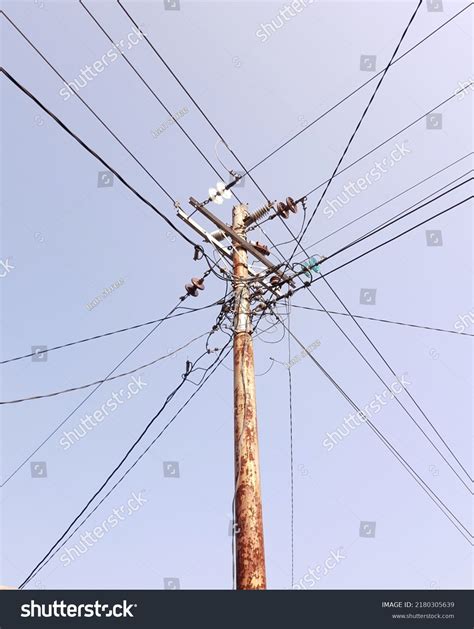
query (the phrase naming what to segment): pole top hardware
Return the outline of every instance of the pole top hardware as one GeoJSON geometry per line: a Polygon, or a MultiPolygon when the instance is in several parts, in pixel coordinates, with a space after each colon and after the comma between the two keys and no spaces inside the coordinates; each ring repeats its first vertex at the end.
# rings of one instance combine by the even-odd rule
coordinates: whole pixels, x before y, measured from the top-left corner
{"type": "Polygon", "coordinates": [[[250,241],[253,246],[261,253],[266,256],[270,256],[270,252],[268,248],[265,244],[261,243],[258,241],[250,241]]]}
{"type": "Polygon", "coordinates": [[[187,294],[193,297],[198,297],[198,290],[202,291],[205,287],[203,278],[192,278],[190,283],[186,284],[185,287],[187,294]]]}
{"type": "Polygon", "coordinates": [[[296,214],[298,210],[297,204],[292,197],[288,197],[285,202],[279,202],[277,205],[277,213],[285,219],[289,219],[290,213],[296,214]]]}

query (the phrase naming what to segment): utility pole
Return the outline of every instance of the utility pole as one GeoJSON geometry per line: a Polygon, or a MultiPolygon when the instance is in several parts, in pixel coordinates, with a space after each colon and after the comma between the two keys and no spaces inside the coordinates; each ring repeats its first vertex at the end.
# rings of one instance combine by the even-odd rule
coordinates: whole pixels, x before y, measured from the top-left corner
{"type": "MultiPolygon", "coordinates": [[[[238,590],[257,590],[266,589],[266,579],[260,479],[254,360],[249,291],[248,251],[235,240],[233,257],[235,310],[234,319],[234,421],[235,456],[235,515],[234,530],[236,554],[236,585],[238,590]]],[[[246,206],[239,204],[233,208],[233,229],[238,236],[245,237],[245,219],[248,214],[246,206]]]]}
{"type": "MultiPolygon", "coordinates": [[[[260,476],[256,400],[256,393],[252,328],[250,286],[258,283],[260,295],[269,292],[276,297],[282,298],[281,287],[285,284],[292,285],[292,279],[268,259],[269,252],[267,247],[257,242],[248,242],[246,234],[250,226],[263,218],[273,210],[275,204],[270,202],[249,215],[247,205],[239,204],[233,208],[232,228],[211,212],[206,206],[212,199],[211,190],[209,199],[202,203],[191,197],[189,202],[205,219],[213,223],[219,230],[210,233],[177,205],[177,216],[219,251],[222,257],[233,261],[234,314],[234,429],[235,451],[234,537],[236,553],[236,587],[240,590],[266,590],[266,578],[260,476]],[[263,274],[248,267],[249,254],[258,260],[267,269],[263,274]],[[220,243],[226,239],[231,239],[232,249],[220,243]]],[[[274,217],[279,215],[286,219],[297,210],[297,203],[289,196],[286,201],[277,204],[274,217]]],[[[197,296],[199,279],[193,278],[192,284],[187,286],[193,296],[197,296]]],[[[221,182],[221,195],[227,187],[221,182]]],[[[213,190],[214,199],[217,191],[213,190]]]]}

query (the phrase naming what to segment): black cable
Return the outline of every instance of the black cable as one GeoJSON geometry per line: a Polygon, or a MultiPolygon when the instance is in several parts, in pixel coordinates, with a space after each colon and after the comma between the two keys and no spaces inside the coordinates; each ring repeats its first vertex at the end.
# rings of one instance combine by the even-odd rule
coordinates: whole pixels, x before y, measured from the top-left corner
{"type": "Polygon", "coordinates": [[[298,247],[299,240],[302,240],[317,212],[323,200],[325,195],[338,171],[343,161],[373,102],[383,82],[385,77],[401,46],[409,29],[422,5],[422,0],[419,0],[416,8],[402,34],[388,65],[384,70],[379,81],[352,134],[323,192],[304,229],[290,257],[292,259],[298,247]]]}
{"type": "Polygon", "coordinates": [[[287,145],[322,119],[373,81],[384,72],[386,68],[394,65],[439,31],[445,27],[465,11],[472,6],[471,2],[449,19],[433,31],[426,36],[411,48],[409,49],[385,68],[374,75],[369,79],[339,101],[294,135],[249,169],[245,174],[249,174],[254,170],[265,162],[287,145]]]}
{"type": "Polygon", "coordinates": [[[175,349],[171,350],[166,354],[155,359],[147,363],[128,371],[103,379],[82,385],[67,388],[62,390],[56,391],[46,394],[41,394],[13,400],[4,401],[0,401],[0,405],[9,405],[21,403],[28,401],[33,401],[42,399],[56,397],[68,393],[79,391],[97,385],[99,385],[116,380],[143,370],[173,356],[189,346],[196,341],[209,334],[205,332],[192,339],[185,344],[175,349]]]}
{"type": "Polygon", "coordinates": [[[325,257],[324,262],[345,251],[368,238],[391,226],[403,219],[435,202],[454,191],[474,180],[474,176],[460,183],[430,200],[419,205],[420,202],[413,205],[409,208],[388,221],[352,242],[337,250],[329,256],[325,257]]]}
{"type": "MultiPolygon", "coordinates": [[[[357,163],[404,131],[426,117],[430,113],[456,96],[458,92],[455,92],[454,94],[425,114],[408,125],[403,129],[399,131],[389,138],[378,145],[337,173],[334,178],[338,177],[357,163]]],[[[312,257],[306,252],[306,249],[300,244],[304,236],[304,231],[297,240],[295,235],[279,214],[278,216],[286,229],[297,243],[290,257],[287,261],[285,268],[288,268],[290,262],[298,247],[298,245],[308,258],[312,257]]],[[[328,183],[331,180],[326,180],[313,189],[307,196],[311,194],[319,188],[328,183]]],[[[276,244],[266,235],[266,236],[275,248],[276,244]]],[[[306,197],[302,197],[304,200],[306,197]]]]}
{"type": "MultiPolygon", "coordinates": [[[[305,352],[309,357],[344,397],[356,412],[365,418],[366,422],[375,433],[403,465],[410,472],[412,476],[438,507],[443,506],[446,511],[441,509],[444,514],[471,545],[474,545],[446,513],[447,511],[460,526],[470,537],[474,537],[470,532],[439,497],[425,482],[415,471],[398,451],[390,442],[366,416],[358,407],[342,388],[322,366],[314,357],[310,352],[307,352],[305,347],[301,341],[289,330],[292,337],[305,352]],[[431,495],[431,494],[436,497],[437,503],[431,495]]],[[[288,327],[281,321],[282,324],[288,331],[288,327]]]]}
{"type": "Polygon", "coordinates": [[[195,248],[200,246],[189,238],[164,214],[152,203],[145,198],[112,167],[70,129],[53,113],[48,109],[26,88],[21,84],[4,68],[0,66],[0,71],[18,88],[27,96],[32,100],[51,118],[84,148],[117,177],[118,180],[138,198],[156,213],[177,233],[187,242],[195,248]]]}
{"type": "MultiPolygon", "coordinates": [[[[214,131],[223,144],[225,145],[244,171],[247,170],[236,154],[230,147],[216,127],[204,111],[173,70],[150,40],[146,34],[142,33],[143,37],[160,60],[190,99],[201,114],[214,131]]],[[[141,31],[136,21],[119,0],[117,0],[117,3],[137,29],[141,31]]],[[[270,201],[268,197],[252,176],[247,172],[251,180],[267,202],[270,201]]]]}
{"type": "MultiPolygon", "coordinates": [[[[427,439],[430,443],[437,451],[442,457],[463,484],[468,490],[472,493],[471,489],[467,486],[465,482],[459,475],[449,462],[439,450],[437,447],[421,427],[416,421],[415,419],[409,412],[397,397],[397,401],[402,407],[416,425],[427,439]]],[[[339,325],[331,315],[327,313],[336,326],[337,326],[354,348],[364,360],[366,363],[377,376],[383,382],[382,378],[380,376],[365,357],[355,345],[339,325]]],[[[434,427],[426,415],[419,406],[420,405],[416,404],[419,409],[423,414],[425,418],[435,431],[438,436],[442,441],[444,445],[445,445],[466,474],[470,477],[468,473],[458,459],[454,454],[445,441],[434,427]]],[[[309,256],[305,249],[301,244],[302,243],[298,241],[292,254],[293,256],[299,246],[305,254],[309,257],[309,256]]],[[[320,305],[324,308],[317,298],[315,294],[309,288],[309,290],[312,295],[320,305]]],[[[388,224],[383,227],[387,227],[395,222],[401,219],[397,218],[397,219],[388,224]]],[[[324,276],[320,275],[322,276],[317,279],[323,279],[327,282],[324,276]]],[[[294,238],[294,235],[291,230],[292,229],[287,228],[292,235],[294,238]]],[[[412,210],[412,212],[408,212],[404,217],[417,210],[412,210]]],[[[379,351],[377,350],[381,358],[385,361],[379,351]]],[[[364,330],[364,334],[368,339],[372,343],[368,337],[364,330]]],[[[426,205],[438,199],[435,199],[424,205],[426,205]]],[[[376,232],[381,230],[374,230],[373,234],[374,233],[378,233],[376,232]]],[[[305,282],[304,285],[308,286],[309,283],[305,282]]],[[[354,322],[359,325],[355,319],[354,318],[354,322]]],[[[410,396],[413,401],[414,401],[411,395],[410,396]]],[[[464,185],[463,183],[459,185],[464,185]]],[[[393,372],[395,376],[397,375],[393,372]]],[[[439,196],[445,196],[444,195],[439,196]]],[[[420,206],[423,207],[425,206],[420,206]]],[[[417,208],[420,209],[422,208],[417,208]]],[[[407,230],[410,231],[412,230],[407,230]]],[[[332,254],[335,255],[337,254],[332,254]]],[[[376,350],[375,346],[374,347],[376,350]]],[[[277,248],[278,251],[278,247],[277,248]]]]}
{"type": "MultiPolygon", "coordinates": [[[[78,98],[89,111],[127,152],[142,169],[158,186],[168,198],[171,202],[176,203],[172,196],[159,182],[143,164],[128,148],[111,129],[98,115],[77,92],[71,90],[74,95],[78,98]]],[[[6,14],[2,9],[0,12],[16,30],[44,61],[55,73],[61,80],[65,84],[67,84],[66,80],[52,64],[13,21],[6,14]]]]}
{"type": "MultiPolygon", "coordinates": [[[[79,408],[83,406],[88,399],[103,385],[99,383],[60,423],[20,464],[13,470],[3,483],[0,484],[0,488],[7,484],[19,471],[51,438],[74,414],[79,408]]],[[[180,298],[178,304],[170,311],[166,317],[158,322],[132,349],[107,375],[106,379],[110,377],[160,326],[166,320],[168,316],[174,313],[185,298],[180,298]]]]}
{"type": "MultiPolygon", "coordinates": [[[[161,106],[167,113],[170,116],[174,119],[176,124],[213,171],[220,179],[223,179],[221,175],[209,160],[196,143],[187,132],[178,120],[173,117],[173,113],[171,112],[153,89],[136,69],[122,51],[120,51],[121,56],[140,79],[161,106]]],[[[79,3],[111,43],[114,44],[113,40],[103,27],[85,5],[83,0],[79,0],[79,3]]],[[[137,25],[137,28],[141,31],[137,25]]],[[[142,33],[144,37],[146,36],[142,33]]]]}
{"type": "MultiPolygon", "coordinates": [[[[466,332],[459,332],[452,330],[437,328],[415,324],[371,317],[359,315],[353,315],[355,318],[379,322],[396,325],[413,328],[452,334],[457,335],[464,335],[474,337],[474,334],[466,332]]],[[[315,308],[293,304],[293,308],[325,313],[327,312],[331,314],[345,317],[349,316],[347,313],[328,310],[321,308],[315,308]]]]}
{"type": "MultiPolygon", "coordinates": [[[[19,586],[19,589],[23,589],[28,582],[35,577],[38,572],[44,568],[75,533],[91,516],[137,464],[169,427],[200,390],[217,369],[230,351],[221,359],[221,357],[228,345],[228,343],[220,352],[216,360],[208,368],[209,372],[207,376],[168,422],[135,461],[124,473],[122,476],[112,487],[96,506],[82,521],[74,530],[68,538],[64,540],[64,538],[101,490],[101,489],[90,499],[86,506],[74,520],[65,532],[19,586]],[[62,544],[57,548],[55,547],[59,544],[62,544]]],[[[148,429],[159,415],[160,415],[177,392],[186,382],[186,378],[184,376],[182,381],[176,389],[169,395],[164,404],[150,422],[140,436],[132,446],[121,462],[109,476],[107,480],[103,483],[102,488],[106,485],[109,480],[119,468],[133,449],[143,437],[148,429]]]]}
{"type": "Polygon", "coordinates": [[[334,235],[349,226],[367,216],[400,197],[434,177],[440,174],[470,156],[474,154],[473,150],[462,157],[434,173],[433,174],[401,192],[378,206],[345,224],[307,247],[308,250],[324,241],[331,236],[334,235]]]}
{"type": "MultiPolygon", "coordinates": [[[[391,366],[381,353],[362,327],[352,315],[343,301],[325,278],[323,278],[328,287],[361,331],[365,337],[400,385],[413,402],[439,438],[467,476],[472,481],[471,477],[466,469],[451,449],[445,440],[408,390],[402,386],[397,375],[391,366]]],[[[463,479],[444,455],[406,407],[396,395],[394,399],[444,461],[468,491],[473,494],[472,490],[463,479]]],[[[329,317],[379,380],[384,385],[386,390],[391,389],[385,381],[340,325],[336,321],[331,314],[325,310],[329,317]]],[[[310,289],[308,289],[310,293],[321,307],[325,309],[322,303],[310,289]]]]}
{"type": "MultiPolygon", "coordinates": [[[[440,108],[450,101],[457,97],[461,90],[457,90],[452,94],[441,102],[436,105],[431,109],[410,123],[376,146],[347,166],[339,171],[334,177],[334,179],[338,177],[371,154],[407,130],[421,121],[426,119],[427,116],[440,108]]],[[[303,198],[308,197],[329,182],[331,179],[327,179],[308,192],[303,198]]],[[[472,85],[474,81],[471,81],[468,86],[472,85]]]]}
{"type": "MultiPolygon", "coordinates": [[[[470,200],[474,198],[472,194],[459,202],[416,224],[410,228],[370,249],[333,269],[332,269],[324,274],[325,277],[351,264],[378,249],[387,245],[417,228],[460,206],[470,200]]],[[[323,274],[319,272],[319,275],[313,279],[306,281],[299,287],[295,289],[291,289],[291,295],[295,294],[304,288],[306,288],[321,280],[323,274]]],[[[286,298],[288,295],[282,295],[274,300],[274,304],[281,299],[286,298]]],[[[293,276],[293,278],[300,277],[304,271],[300,271],[293,276]]],[[[319,261],[318,265],[322,264],[325,260],[319,261]]]]}
{"type": "MultiPolygon", "coordinates": [[[[317,264],[319,267],[330,259],[363,240],[389,227],[399,221],[433,203],[446,194],[459,187],[469,182],[469,179],[443,194],[420,205],[421,201],[413,205],[399,213],[393,218],[386,221],[378,227],[370,231],[366,234],[333,253],[328,256],[323,257],[317,264]]],[[[302,267],[300,271],[295,273],[293,279],[307,273],[308,271],[307,267],[299,263],[295,263],[302,267]]],[[[303,247],[301,243],[297,244],[308,260],[311,258],[311,254],[303,247]]],[[[309,284],[305,281],[305,285],[309,285],[313,283],[313,279],[309,284]]],[[[414,227],[416,227],[424,223],[420,223],[414,227]]]]}
{"type": "MultiPolygon", "coordinates": [[[[415,225],[401,233],[376,246],[335,268],[325,273],[326,277],[331,274],[371,253],[403,236],[417,228],[460,206],[470,200],[474,198],[472,194],[459,202],[415,225]]],[[[323,278],[317,278],[318,280],[323,278]]]]}
{"type": "MultiPolygon", "coordinates": [[[[398,403],[408,415],[415,424],[448,465],[453,472],[468,490],[472,493],[472,491],[466,484],[464,480],[452,466],[418,423],[398,398],[396,398],[398,403]]],[[[308,283],[305,283],[310,293],[317,302],[324,310],[350,343],[363,359],[369,367],[386,386],[386,384],[378,373],[337,322],[327,311],[308,286],[308,283]]],[[[410,398],[415,402],[418,408],[435,431],[438,436],[467,475],[471,479],[469,474],[459,460],[454,454],[445,441],[419,406],[415,401],[410,394],[410,398]]],[[[381,358],[385,361],[383,357],[363,330],[362,330],[367,339],[369,340],[379,354],[381,358]]],[[[308,255],[301,243],[296,244],[307,254],[308,255]]],[[[322,274],[319,279],[324,279],[329,287],[329,284],[322,274]]],[[[343,303],[338,296],[339,302],[343,303]]],[[[354,322],[359,325],[355,319],[354,322]]]]}
{"type": "MultiPolygon", "coordinates": [[[[217,306],[217,301],[200,308],[195,308],[187,309],[183,312],[178,313],[168,317],[157,319],[109,332],[55,346],[41,350],[41,354],[49,353],[61,349],[70,347],[95,340],[137,329],[175,318],[190,314],[211,308],[217,306]]],[[[35,356],[35,352],[0,361],[0,365],[6,364],[35,356]]]]}
{"type": "MultiPolygon", "coordinates": [[[[423,430],[419,424],[417,423],[415,419],[404,406],[397,397],[397,401],[428,440],[430,443],[437,451],[442,457],[466,488],[472,493],[470,489],[452,466],[441,453],[439,450],[429,437],[423,430]]],[[[383,383],[383,381],[379,375],[362,353],[355,345],[335,320],[329,313],[327,313],[335,325],[337,326],[354,348],[364,360],[366,363],[377,376],[383,383]]],[[[423,413],[425,418],[430,424],[461,467],[466,474],[470,477],[465,469],[438,432],[424,413],[423,413]]],[[[310,283],[305,283],[314,299],[324,308],[320,301],[318,300],[316,296],[309,287],[310,283]]],[[[295,250],[299,246],[305,253],[307,256],[307,253],[301,243],[297,243],[295,250]]],[[[320,275],[322,276],[318,279],[323,279],[327,282],[324,276],[320,275]]],[[[421,408],[417,405],[417,406],[421,412],[421,408]]],[[[367,336],[364,331],[364,333],[368,339],[367,336]]],[[[382,358],[381,354],[379,354],[382,358]]]]}
{"type": "MultiPolygon", "coordinates": [[[[395,221],[395,219],[408,215],[409,211],[418,206],[425,201],[431,198],[463,178],[472,173],[474,169],[471,168],[470,170],[464,173],[435,191],[431,193],[405,210],[396,214],[396,215],[384,221],[376,227],[370,230],[349,243],[344,249],[360,242],[366,238],[380,231],[387,226],[392,225],[395,221]]],[[[457,188],[457,186],[446,192],[448,193],[457,188]]],[[[468,180],[459,185],[464,185],[468,180]]]]}

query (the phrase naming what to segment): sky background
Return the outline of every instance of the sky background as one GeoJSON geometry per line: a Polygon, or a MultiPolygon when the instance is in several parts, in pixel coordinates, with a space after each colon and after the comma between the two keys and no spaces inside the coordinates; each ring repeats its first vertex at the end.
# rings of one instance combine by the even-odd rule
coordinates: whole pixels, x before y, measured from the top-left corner
{"type": "MultiPolygon", "coordinates": [[[[360,319],[360,325],[398,375],[406,374],[419,409],[405,393],[399,398],[452,467],[445,461],[394,399],[372,419],[377,427],[468,531],[466,539],[367,425],[361,425],[330,451],[322,443],[353,409],[307,356],[292,367],[294,484],[294,584],[338,550],[346,557],[312,588],[471,588],[473,584],[473,370],[472,337],[360,319]],[[361,523],[368,522],[371,536],[361,535],[361,523]],[[449,452],[420,409],[456,455],[449,452]]],[[[159,318],[174,308],[186,282],[206,271],[205,261],[193,262],[193,249],[115,178],[112,186],[97,186],[103,166],[2,75],[2,190],[0,258],[15,267],[0,280],[2,324],[1,360],[30,353],[33,346],[50,347],[159,318]],[[123,283],[91,311],[86,305],[121,278],[123,283]]],[[[361,68],[361,55],[374,55],[377,72],[388,63],[417,2],[314,2],[263,41],[256,31],[277,16],[282,4],[271,2],[183,2],[178,10],[166,10],[163,2],[125,2],[128,10],[248,169],[375,74],[361,68]]],[[[148,501],[68,566],[59,560],[64,548],[27,587],[31,588],[163,588],[174,578],[182,589],[228,589],[232,587],[231,520],[233,490],[233,389],[230,357],[199,394],[65,547],[77,545],[80,534],[97,526],[139,492],[148,501]],[[164,477],[164,462],[179,463],[179,478],[164,477]]],[[[441,188],[470,180],[473,166],[473,109],[471,89],[438,106],[474,76],[472,56],[473,5],[390,69],[342,165],[344,169],[389,138],[397,135],[334,179],[303,241],[309,254],[327,256],[441,188]],[[330,218],[324,210],[349,182],[365,176],[395,149],[397,142],[411,151],[330,218]],[[439,113],[437,128],[429,128],[424,113],[439,113]],[[344,227],[383,203],[375,212],[344,227]]],[[[181,379],[186,363],[204,352],[202,339],[169,359],[139,372],[146,386],[66,451],[59,440],[130,382],[130,376],[105,384],[71,415],[90,390],[9,406],[1,409],[1,584],[19,585],[86,504],[181,379]]],[[[330,284],[352,314],[452,330],[461,316],[473,312],[473,199],[327,277],[330,284]],[[442,246],[428,246],[426,230],[441,230],[442,246]],[[360,304],[362,289],[376,289],[374,304],[360,304]]],[[[79,91],[80,96],[187,211],[190,195],[203,200],[219,178],[175,123],[156,137],[152,134],[170,117],[121,57],[79,91]]],[[[291,588],[291,513],[288,378],[288,341],[281,328],[260,335],[255,342],[258,411],[268,588],[291,588]]],[[[2,65],[144,196],[177,224],[173,204],[75,95],[64,101],[61,80],[2,15],[2,65]]],[[[330,177],[375,87],[376,78],[251,173],[270,199],[300,198],[330,177]]],[[[77,1],[28,0],[2,3],[3,10],[68,82],[107,53],[112,45],[77,1]]],[[[73,387],[104,378],[151,329],[146,327],[46,354],[47,361],[22,360],[1,366],[1,401],[73,387]]],[[[291,329],[305,346],[321,342],[314,355],[361,408],[386,388],[325,313],[292,308],[291,329]]],[[[180,122],[225,181],[229,178],[216,156],[217,135],[144,40],[124,53],[172,113],[188,108],[180,122]]],[[[211,328],[219,311],[216,307],[165,322],[119,368],[126,372],[167,353],[211,328]]],[[[470,182],[328,262],[325,272],[473,194],[470,182]]],[[[444,0],[441,11],[432,11],[425,1],[401,46],[400,55],[469,4],[444,0]]],[[[114,1],[85,3],[114,41],[127,38],[133,24],[114,1]]],[[[396,379],[350,317],[334,315],[337,322],[389,386],[396,379]]],[[[183,387],[131,457],[141,453],[196,387],[190,382],[183,387]]],[[[207,305],[224,296],[224,283],[211,275],[193,307],[207,305]]],[[[247,176],[236,192],[254,211],[265,200],[247,176]]],[[[326,309],[341,312],[344,308],[322,280],[312,289],[326,309]]],[[[278,220],[263,226],[275,244],[288,240],[288,233],[278,220]]],[[[306,290],[293,297],[293,305],[321,307],[306,290]]],[[[221,143],[217,152],[228,169],[241,167],[221,143]]],[[[212,210],[230,223],[232,200],[212,210]]],[[[287,223],[296,234],[303,218],[301,212],[287,223]]],[[[228,337],[216,333],[210,345],[222,348],[228,337]]],[[[318,201],[321,188],[307,199],[310,213],[318,201]]],[[[256,229],[252,237],[268,244],[265,234],[256,229]]],[[[194,240],[199,239],[184,223],[179,226],[194,240]]],[[[290,357],[302,351],[293,340],[290,357]]],[[[464,331],[474,333],[469,317],[464,331]]]]}

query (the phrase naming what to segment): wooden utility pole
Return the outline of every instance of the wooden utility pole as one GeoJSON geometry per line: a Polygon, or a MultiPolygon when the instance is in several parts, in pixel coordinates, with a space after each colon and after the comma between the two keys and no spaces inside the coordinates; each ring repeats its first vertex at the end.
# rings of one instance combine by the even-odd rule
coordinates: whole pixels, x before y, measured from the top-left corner
{"type": "MultiPolygon", "coordinates": [[[[235,305],[234,326],[234,427],[235,449],[235,524],[234,529],[236,553],[236,585],[238,590],[257,590],[266,589],[266,581],[259,459],[253,343],[250,312],[248,255],[247,249],[234,239],[234,251],[233,256],[235,305]]],[[[240,238],[245,238],[245,219],[248,214],[247,206],[239,204],[233,208],[233,230],[240,238]]]]}

